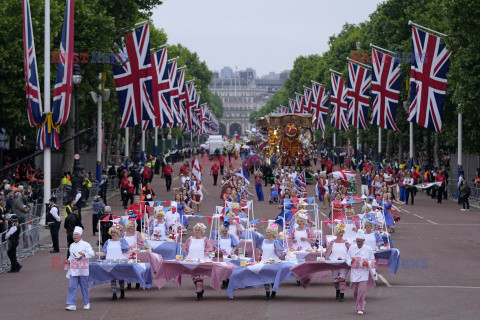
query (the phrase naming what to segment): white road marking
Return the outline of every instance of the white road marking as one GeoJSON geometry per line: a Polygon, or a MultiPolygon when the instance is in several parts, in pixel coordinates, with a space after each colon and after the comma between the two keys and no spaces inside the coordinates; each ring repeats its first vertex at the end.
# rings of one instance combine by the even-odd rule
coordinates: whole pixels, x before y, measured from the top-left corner
{"type": "Polygon", "coordinates": [[[480,289],[480,287],[459,286],[412,286],[400,285],[396,285],[392,287],[399,288],[444,288],[463,289],[480,289]]]}
{"type": "Polygon", "coordinates": [[[403,211],[407,213],[411,213],[409,211],[405,209],[400,209],[403,211]]]}
{"type": "Polygon", "coordinates": [[[318,212],[323,215],[325,217],[326,217],[328,216],[324,213],[320,211],[318,212]]]}
{"type": "Polygon", "coordinates": [[[425,219],[425,218],[416,214],[413,213],[411,214],[421,219],[425,219]]]}
{"type": "Polygon", "coordinates": [[[435,225],[437,225],[439,224],[430,220],[427,219],[425,220],[435,225]]]}
{"type": "Polygon", "coordinates": [[[389,282],[389,281],[384,278],[381,274],[378,274],[378,276],[387,287],[392,287],[392,286],[389,282]]]}

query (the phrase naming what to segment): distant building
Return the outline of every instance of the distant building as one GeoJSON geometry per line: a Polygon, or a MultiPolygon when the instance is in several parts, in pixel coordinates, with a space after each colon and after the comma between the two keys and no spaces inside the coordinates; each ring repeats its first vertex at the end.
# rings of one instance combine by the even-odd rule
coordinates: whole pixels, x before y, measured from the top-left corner
{"type": "Polygon", "coordinates": [[[249,122],[251,111],[257,110],[264,106],[277,90],[281,89],[286,78],[288,77],[289,71],[284,71],[279,74],[272,72],[260,79],[256,77],[256,72],[252,67],[234,72],[231,67],[224,67],[220,72],[218,78],[213,77],[212,82],[209,86],[212,92],[217,94],[223,100],[224,111],[223,116],[220,120],[220,132],[227,135],[240,134],[244,134],[246,129],[250,129],[254,126],[249,122]],[[225,76],[232,75],[229,77],[225,76]]]}
{"type": "Polygon", "coordinates": [[[220,76],[218,76],[222,79],[228,79],[233,78],[234,73],[233,72],[232,68],[228,67],[224,67],[220,72],[220,76]]]}

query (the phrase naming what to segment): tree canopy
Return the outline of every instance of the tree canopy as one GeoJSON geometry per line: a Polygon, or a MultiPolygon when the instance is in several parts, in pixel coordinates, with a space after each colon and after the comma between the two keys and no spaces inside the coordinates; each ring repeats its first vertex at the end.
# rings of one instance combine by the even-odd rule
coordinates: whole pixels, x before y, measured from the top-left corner
{"type": "MultiPolygon", "coordinates": [[[[460,110],[463,114],[463,143],[465,152],[476,153],[480,150],[480,127],[480,109],[477,104],[480,99],[480,63],[480,19],[480,2],[464,0],[427,0],[423,1],[407,0],[388,0],[378,5],[377,9],[370,15],[369,20],[358,24],[345,24],[339,33],[330,37],[328,50],[324,53],[297,57],[289,77],[284,84],[260,110],[251,113],[250,121],[254,122],[257,118],[265,115],[282,105],[288,105],[288,98],[294,98],[296,92],[303,92],[302,86],[311,86],[310,79],[319,82],[330,88],[329,68],[342,72],[345,79],[347,79],[347,56],[370,64],[370,43],[398,53],[402,63],[401,70],[403,82],[396,121],[400,131],[388,133],[389,140],[385,143],[396,142],[400,144],[408,140],[408,130],[407,113],[403,107],[403,102],[410,100],[406,87],[410,72],[411,36],[411,26],[407,25],[410,20],[448,35],[445,42],[452,51],[450,70],[448,74],[447,98],[444,107],[442,132],[438,136],[441,145],[446,148],[455,149],[457,141],[457,115],[460,110]],[[360,50],[356,48],[359,42],[360,50]]],[[[371,125],[369,131],[360,131],[361,141],[368,145],[374,145],[377,140],[377,128],[371,125]]],[[[427,129],[414,125],[415,144],[424,148],[425,137],[430,135],[427,129]]],[[[339,137],[355,139],[356,131],[352,126],[350,132],[340,132],[329,125],[330,115],[327,120],[327,139],[335,131],[339,137]]]]}

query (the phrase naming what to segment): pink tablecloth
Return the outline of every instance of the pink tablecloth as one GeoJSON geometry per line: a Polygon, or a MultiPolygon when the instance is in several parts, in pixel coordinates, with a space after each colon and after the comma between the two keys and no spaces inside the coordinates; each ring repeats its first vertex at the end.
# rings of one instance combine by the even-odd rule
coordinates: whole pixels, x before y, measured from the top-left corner
{"type": "Polygon", "coordinates": [[[189,277],[197,275],[201,275],[210,277],[210,286],[219,292],[221,292],[222,281],[227,280],[230,276],[235,265],[228,262],[190,262],[184,261],[164,260],[155,276],[153,280],[158,287],[162,288],[167,282],[171,280],[179,287],[181,286],[181,277],[189,277]]]}
{"type": "MultiPolygon", "coordinates": [[[[345,269],[352,269],[345,262],[337,263],[321,261],[307,261],[292,268],[291,271],[295,276],[296,278],[300,280],[304,288],[308,287],[313,279],[318,279],[320,280],[327,276],[332,275],[332,270],[345,269]]],[[[374,279],[369,274],[369,279],[367,285],[367,290],[371,290],[376,284],[374,279]]]]}
{"type": "Polygon", "coordinates": [[[141,251],[137,253],[137,259],[141,262],[147,262],[151,264],[152,277],[156,276],[155,275],[160,269],[163,259],[161,255],[149,251],[145,252],[141,251]]]}

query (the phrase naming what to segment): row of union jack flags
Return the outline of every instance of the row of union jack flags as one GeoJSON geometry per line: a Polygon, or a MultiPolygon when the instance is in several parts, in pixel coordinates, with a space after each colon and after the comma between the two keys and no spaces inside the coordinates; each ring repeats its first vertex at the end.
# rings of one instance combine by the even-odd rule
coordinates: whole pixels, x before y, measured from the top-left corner
{"type": "MultiPolygon", "coordinates": [[[[337,72],[331,70],[331,90],[330,98],[321,84],[312,81],[312,88],[304,87],[304,95],[297,93],[295,99],[289,99],[289,107],[281,106],[272,113],[283,114],[289,113],[313,115],[313,129],[324,131],[329,105],[331,106],[331,126],[343,131],[349,131],[349,124],[361,130],[368,130],[368,108],[372,104],[372,110],[369,123],[386,129],[398,131],[396,119],[401,84],[400,63],[398,59],[389,54],[376,49],[372,47],[372,67],[350,60],[348,64],[348,79],[346,87],[344,78],[337,72]]],[[[408,112],[408,121],[415,123],[423,127],[440,132],[442,124],[441,120],[445,99],[447,83],[447,74],[450,64],[450,50],[447,50],[446,45],[441,43],[441,38],[413,26],[412,31],[412,56],[410,82],[410,104],[408,112]]]]}
{"type": "Polygon", "coordinates": [[[48,148],[60,149],[60,141],[58,131],[60,126],[64,125],[68,119],[71,106],[73,79],[74,33],[74,0],[67,0],[66,5],[62,30],[60,46],[60,59],[58,66],[54,87],[52,111],[47,113],[43,112],[38,73],[38,65],[36,57],[33,34],[30,6],[29,0],[22,0],[23,20],[24,69],[26,90],[27,107],[29,124],[33,127],[37,127],[37,148],[41,150],[48,148]]]}
{"type": "Polygon", "coordinates": [[[206,104],[200,104],[200,95],[193,81],[185,81],[185,69],[178,67],[175,59],[169,60],[166,46],[152,53],[150,51],[150,39],[149,24],[144,24],[131,31],[122,41],[123,45],[115,55],[118,63],[113,66],[114,79],[121,115],[121,128],[130,127],[141,123],[143,130],[154,127],[163,128],[179,127],[187,131],[203,135],[216,134],[219,130],[219,125],[217,120],[206,104]]]}

